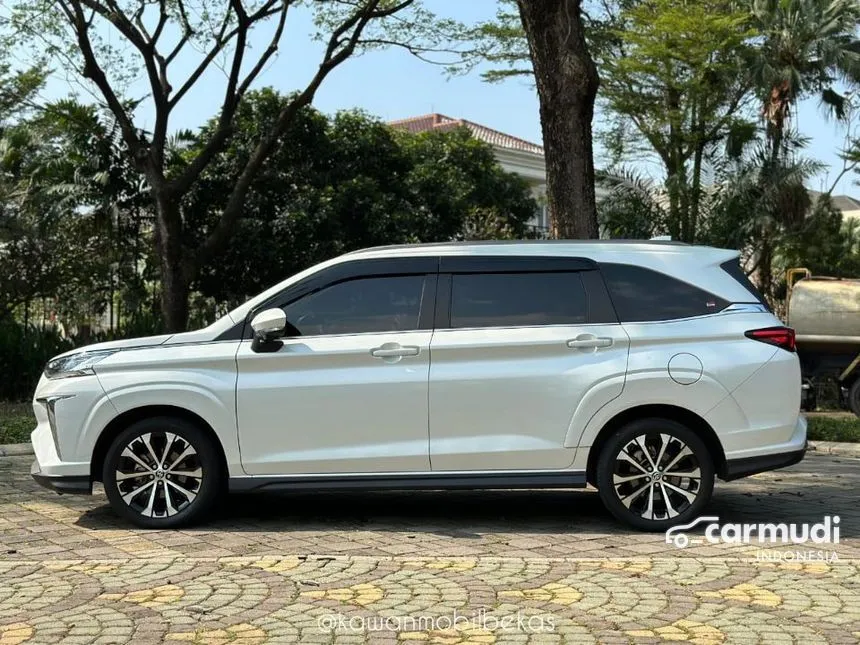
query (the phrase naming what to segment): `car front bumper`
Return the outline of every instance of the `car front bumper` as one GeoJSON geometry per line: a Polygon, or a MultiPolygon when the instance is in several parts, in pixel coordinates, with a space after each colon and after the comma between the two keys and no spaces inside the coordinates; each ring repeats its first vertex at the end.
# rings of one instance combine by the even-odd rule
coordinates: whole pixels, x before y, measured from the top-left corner
{"type": "Polygon", "coordinates": [[[31,469],[31,475],[37,483],[49,489],[62,494],[92,494],[92,481],[90,476],[86,475],[67,475],[53,476],[44,474],[41,470],[38,460],[34,460],[31,469]]]}

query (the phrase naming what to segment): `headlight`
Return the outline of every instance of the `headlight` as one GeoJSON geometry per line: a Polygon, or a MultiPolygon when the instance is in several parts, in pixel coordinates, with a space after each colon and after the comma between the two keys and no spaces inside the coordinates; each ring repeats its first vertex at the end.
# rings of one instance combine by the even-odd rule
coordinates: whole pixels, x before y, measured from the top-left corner
{"type": "Polygon", "coordinates": [[[46,366],[44,372],[46,377],[50,379],[64,378],[94,374],[93,366],[105,358],[115,353],[120,350],[112,349],[113,350],[85,351],[53,359],[46,366]]]}

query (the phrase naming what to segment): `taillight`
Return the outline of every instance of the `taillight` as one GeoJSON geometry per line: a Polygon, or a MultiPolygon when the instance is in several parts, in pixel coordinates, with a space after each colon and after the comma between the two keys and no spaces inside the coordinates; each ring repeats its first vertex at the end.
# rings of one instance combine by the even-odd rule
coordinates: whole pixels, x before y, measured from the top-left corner
{"type": "Polygon", "coordinates": [[[745,332],[745,336],[751,339],[777,346],[789,352],[795,352],[795,333],[794,329],[787,327],[771,327],[760,329],[752,330],[745,332]]]}

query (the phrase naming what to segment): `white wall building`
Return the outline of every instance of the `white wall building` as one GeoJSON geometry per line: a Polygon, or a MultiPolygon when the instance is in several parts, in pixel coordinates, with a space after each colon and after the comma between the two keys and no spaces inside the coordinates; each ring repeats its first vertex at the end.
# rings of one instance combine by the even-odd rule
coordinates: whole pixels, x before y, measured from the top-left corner
{"type": "MultiPolygon", "coordinates": [[[[843,217],[843,221],[860,218],[860,201],[848,195],[831,195],[832,203],[834,207],[842,212],[843,217]]],[[[817,191],[809,190],[810,196],[814,201],[822,194],[817,191]]]]}

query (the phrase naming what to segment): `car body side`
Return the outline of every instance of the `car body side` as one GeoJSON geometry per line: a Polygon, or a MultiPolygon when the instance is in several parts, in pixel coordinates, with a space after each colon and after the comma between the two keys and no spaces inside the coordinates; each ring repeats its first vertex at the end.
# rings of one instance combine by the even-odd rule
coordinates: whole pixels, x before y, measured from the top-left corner
{"type": "MultiPolygon", "coordinates": [[[[515,365],[518,342],[536,351],[564,339],[551,326],[469,330],[440,329],[435,321],[425,335],[430,347],[427,376],[430,391],[428,441],[429,470],[420,468],[421,459],[401,460],[403,452],[415,454],[415,446],[405,448],[389,435],[358,472],[399,472],[398,463],[408,464],[403,473],[517,470],[587,471],[604,436],[622,419],[645,408],[696,420],[696,429],[709,436],[720,475],[726,478],[756,472],[756,458],[802,452],[806,442],[805,421],[799,416],[800,372],[796,354],[743,337],[746,330],[781,324],[770,312],[730,308],[722,312],[679,320],[652,322],[598,321],[572,326],[578,334],[613,334],[618,351],[607,352],[605,362],[598,359],[588,378],[572,376],[559,365],[553,385],[563,397],[569,384],[579,387],[578,400],[569,400],[569,412],[554,406],[551,422],[559,426],[550,443],[533,442],[534,434],[493,434],[493,419],[504,421],[506,399],[525,382],[520,374],[505,387],[505,365],[515,365]],[[464,382],[479,383],[482,378],[502,385],[481,401],[487,420],[459,411],[457,398],[481,392],[463,388],[464,382]],[[469,347],[484,346],[482,357],[465,376],[456,355],[458,343],[469,347]],[[434,409],[433,388],[442,388],[439,399],[447,403],[434,409]],[[731,469],[731,461],[753,460],[748,466],[731,469]],[[434,419],[438,438],[434,448],[434,419]]],[[[467,255],[587,258],[594,262],[630,263],[631,250],[640,265],[683,278],[731,303],[751,302],[749,294],[719,267],[737,253],[705,248],[699,256],[687,248],[658,245],[616,246],[561,244],[555,245],[450,245],[372,250],[344,256],[302,272],[254,298],[209,327],[193,332],[122,342],[123,349],[98,363],[94,375],[65,379],[40,379],[34,403],[37,425],[32,437],[40,476],[71,480],[70,491],[85,492],[100,477],[99,460],[111,438],[130,419],[172,410],[205,426],[220,446],[230,481],[272,474],[243,459],[241,421],[240,364],[252,341],[247,328],[251,315],[282,292],[324,272],[357,261],[402,257],[439,258],[467,255]],[[48,401],[54,406],[59,431],[48,421],[48,401]]],[[[314,409],[327,403],[322,397],[302,409],[293,425],[304,426],[312,438],[314,409]]],[[[391,419],[410,413],[409,408],[392,400],[391,419]]],[[[264,423],[270,413],[256,406],[256,423],[264,423]]],[[[526,409],[524,417],[543,414],[539,409],[526,409]]],[[[537,369],[535,386],[548,377],[537,369]]],[[[269,415],[273,428],[284,419],[269,415]]]]}

